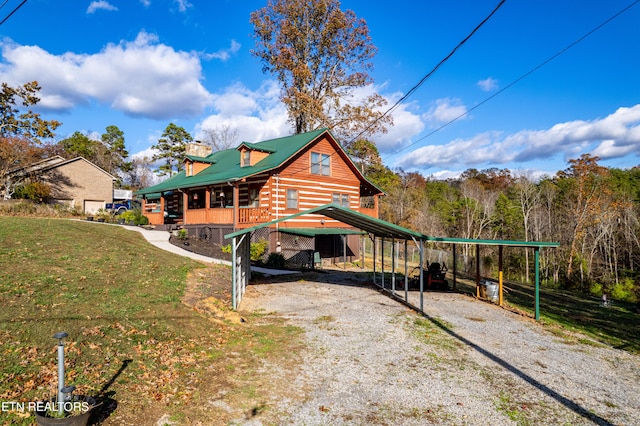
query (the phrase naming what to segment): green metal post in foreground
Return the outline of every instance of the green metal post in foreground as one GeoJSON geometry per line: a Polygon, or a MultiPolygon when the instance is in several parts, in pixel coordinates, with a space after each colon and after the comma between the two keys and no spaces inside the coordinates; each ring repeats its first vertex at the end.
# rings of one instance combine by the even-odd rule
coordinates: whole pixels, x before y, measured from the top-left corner
{"type": "Polygon", "coordinates": [[[539,321],[540,314],[539,309],[539,288],[540,284],[539,279],[539,248],[536,247],[534,251],[535,253],[535,321],[539,321]]]}

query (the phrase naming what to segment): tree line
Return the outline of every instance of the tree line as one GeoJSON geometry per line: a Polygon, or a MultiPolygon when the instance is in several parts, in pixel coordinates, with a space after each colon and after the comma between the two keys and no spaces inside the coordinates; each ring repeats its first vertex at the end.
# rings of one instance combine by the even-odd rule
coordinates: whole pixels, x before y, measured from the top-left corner
{"type": "MultiPolygon", "coordinates": [[[[599,165],[599,158],[588,154],[569,160],[566,168],[551,176],[535,179],[524,173],[515,173],[507,169],[490,168],[484,170],[468,169],[455,179],[439,180],[424,177],[421,173],[390,169],[383,165],[373,143],[362,140],[354,144],[349,152],[368,178],[386,192],[380,203],[380,214],[382,219],[419,231],[427,235],[461,238],[560,242],[560,248],[546,250],[540,267],[544,284],[599,294],[606,292],[616,299],[635,300],[640,296],[640,274],[636,271],[640,262],[640,166],[629,169],[609,168],[599,165]]],[[[533,271],[532,250],[512,248],[505,252],[504,271],[506,278],[530,283],[533,271]]],[[[490,263],[496,249],[484,246],[482,255],[490,263]]]]}

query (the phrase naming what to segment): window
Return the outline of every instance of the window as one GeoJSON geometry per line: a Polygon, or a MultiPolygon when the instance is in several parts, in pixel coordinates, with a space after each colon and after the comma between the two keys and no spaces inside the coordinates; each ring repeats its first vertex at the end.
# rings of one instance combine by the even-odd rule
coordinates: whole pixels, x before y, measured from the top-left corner
{"type": "Polygon", "coordinates": [[[350,207],[349,199],[349,195],[347,194],[333,193],[332,198],[332,202],[335,204],[348,208],[350,207]]]}
{"type": "Polygon", "coordinates": [[[259,189],[257,188],[249,188],[248,197],[248,207],[256,208],[259,207],[259,189]]]}
{"type": "Polygon", "coordinates": [[[375,200],[373,196],[361,196],[360,199],[360,207],[363,208],[371,209],[375,208],[375,200]]]}
{"type": "Polygon", "coordinates": [[[250,157],[251,151],[247,150],[246,150],[242,152],[242,165],[243,167],[248,166],[250,166],[250,157]]]}
{"type": "Polygon", "coordinates": [[[211,190],[210,207],[212,208],[216,208],[233,207],[233,194],[232,189],[225,187],[220,188],[215,188],[211,190]]]}
{"type": "Polygon", "coordinates": [[[330,174],[330,155],[326,154],[322,154],[313,152],[311,154],[311,174],[319,174],[327,176],[331,175],[330,174]]]}
{"type": "Polygon", "coordinates": [[[287,193],[286,206],[287,209],[298,209],[298,191],[294,189],[287,189],[287,193]]]}
{"type": "Polygon", "coordinates": [[[205,208],[205,195],[206,191],[203,189],[194,190],[189,193],[189,200],[188,209],[200,209],[205,208]]]}

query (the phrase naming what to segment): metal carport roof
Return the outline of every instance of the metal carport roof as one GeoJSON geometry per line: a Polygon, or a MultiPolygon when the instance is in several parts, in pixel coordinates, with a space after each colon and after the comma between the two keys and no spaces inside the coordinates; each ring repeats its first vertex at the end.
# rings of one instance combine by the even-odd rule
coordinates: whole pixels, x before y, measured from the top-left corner
{"type": "MultiPolygon", "coordinates": [[[[432,237],[352,210],[335,204],[327,204],[249,228],[242,229],[226,235],[225,238],[233,239],[232,245],[233,253],[232,261],[233,265],[233,308],[237,308],[236,297],[241,298],[250,276],[250,269],[241,258],[249,258],[249,238],[245,238],[246,234],[262,228],[271,226],[306,214],[320,214],[365,231],[375,237],[397,239],[412,240],[420,247],[420,285],[421,299],[419,311],[423,311],[422,300],[422,284],[423,242],[454,244],[473,244],[477,246],[484,245],[500,246],[500,258],[503,246],[514,247],[534,248],[535,252],[535,319],[539,320],[539,249],[545,247],[558,247],[560,243],[554,242],[520,241],[432,237]],[[241,240],[236,244],[237,237],[241,240]],[[240,266],[236,263],[240,259],[240,266]]],[[[384,290],[384,262],[382,262],[382,276],[384,290]]],[[[500,289],[502,289],[502,273],[500,269],[500,289]]],[[[344,229],[345,234],[353,233],[353,230],[344,229]]],[[[375,254],[374,256],[374,284],[375,282],[375,254]]],[[[280,232],[286,232],[286,228],[280,228],[280,232]]],[[[339,233],[334,228],[330,233],[339,233]]],[[[454,263],[454,277],[455,275],[455,261],[454,263]]],[[[318,230],[317,235],[323,232],[318,230]]]]}
{"type": "MultiPolygon", "coordinates": [[[[327,204],[278,219],[249,228],[242,229],[226,235],[225,238],[233,238],[261,228],[268,227],[303,215],[312,214],[321,214],[344,223],[360,229],[379,237],[386,238],[411,239],[419,239],[426,240],[428,237],[420,233],[349,209],[335,204],[327,204]]],[[[348,229],[345,233],[351,233],[348,229]]],[[[280,229],[283,233],[285,230],[280,229]]]]}

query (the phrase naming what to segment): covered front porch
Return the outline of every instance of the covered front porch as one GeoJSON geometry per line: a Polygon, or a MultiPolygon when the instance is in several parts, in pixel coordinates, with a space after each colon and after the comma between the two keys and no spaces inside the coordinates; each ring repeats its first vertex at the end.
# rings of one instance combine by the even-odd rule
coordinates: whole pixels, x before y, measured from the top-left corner
{"type": "Polygon", "coordinates": [[[156,193],[146,194],[142,202],[142,211],[152,225],[168,225],[173,224],[182,225],[193,224],[232,225],[234,229],[250,226],[272,220],[269,207],[259,207],[259,188],[241,188],[237,186],[215,186],[202,188],[194,188],[156,193]]]}

